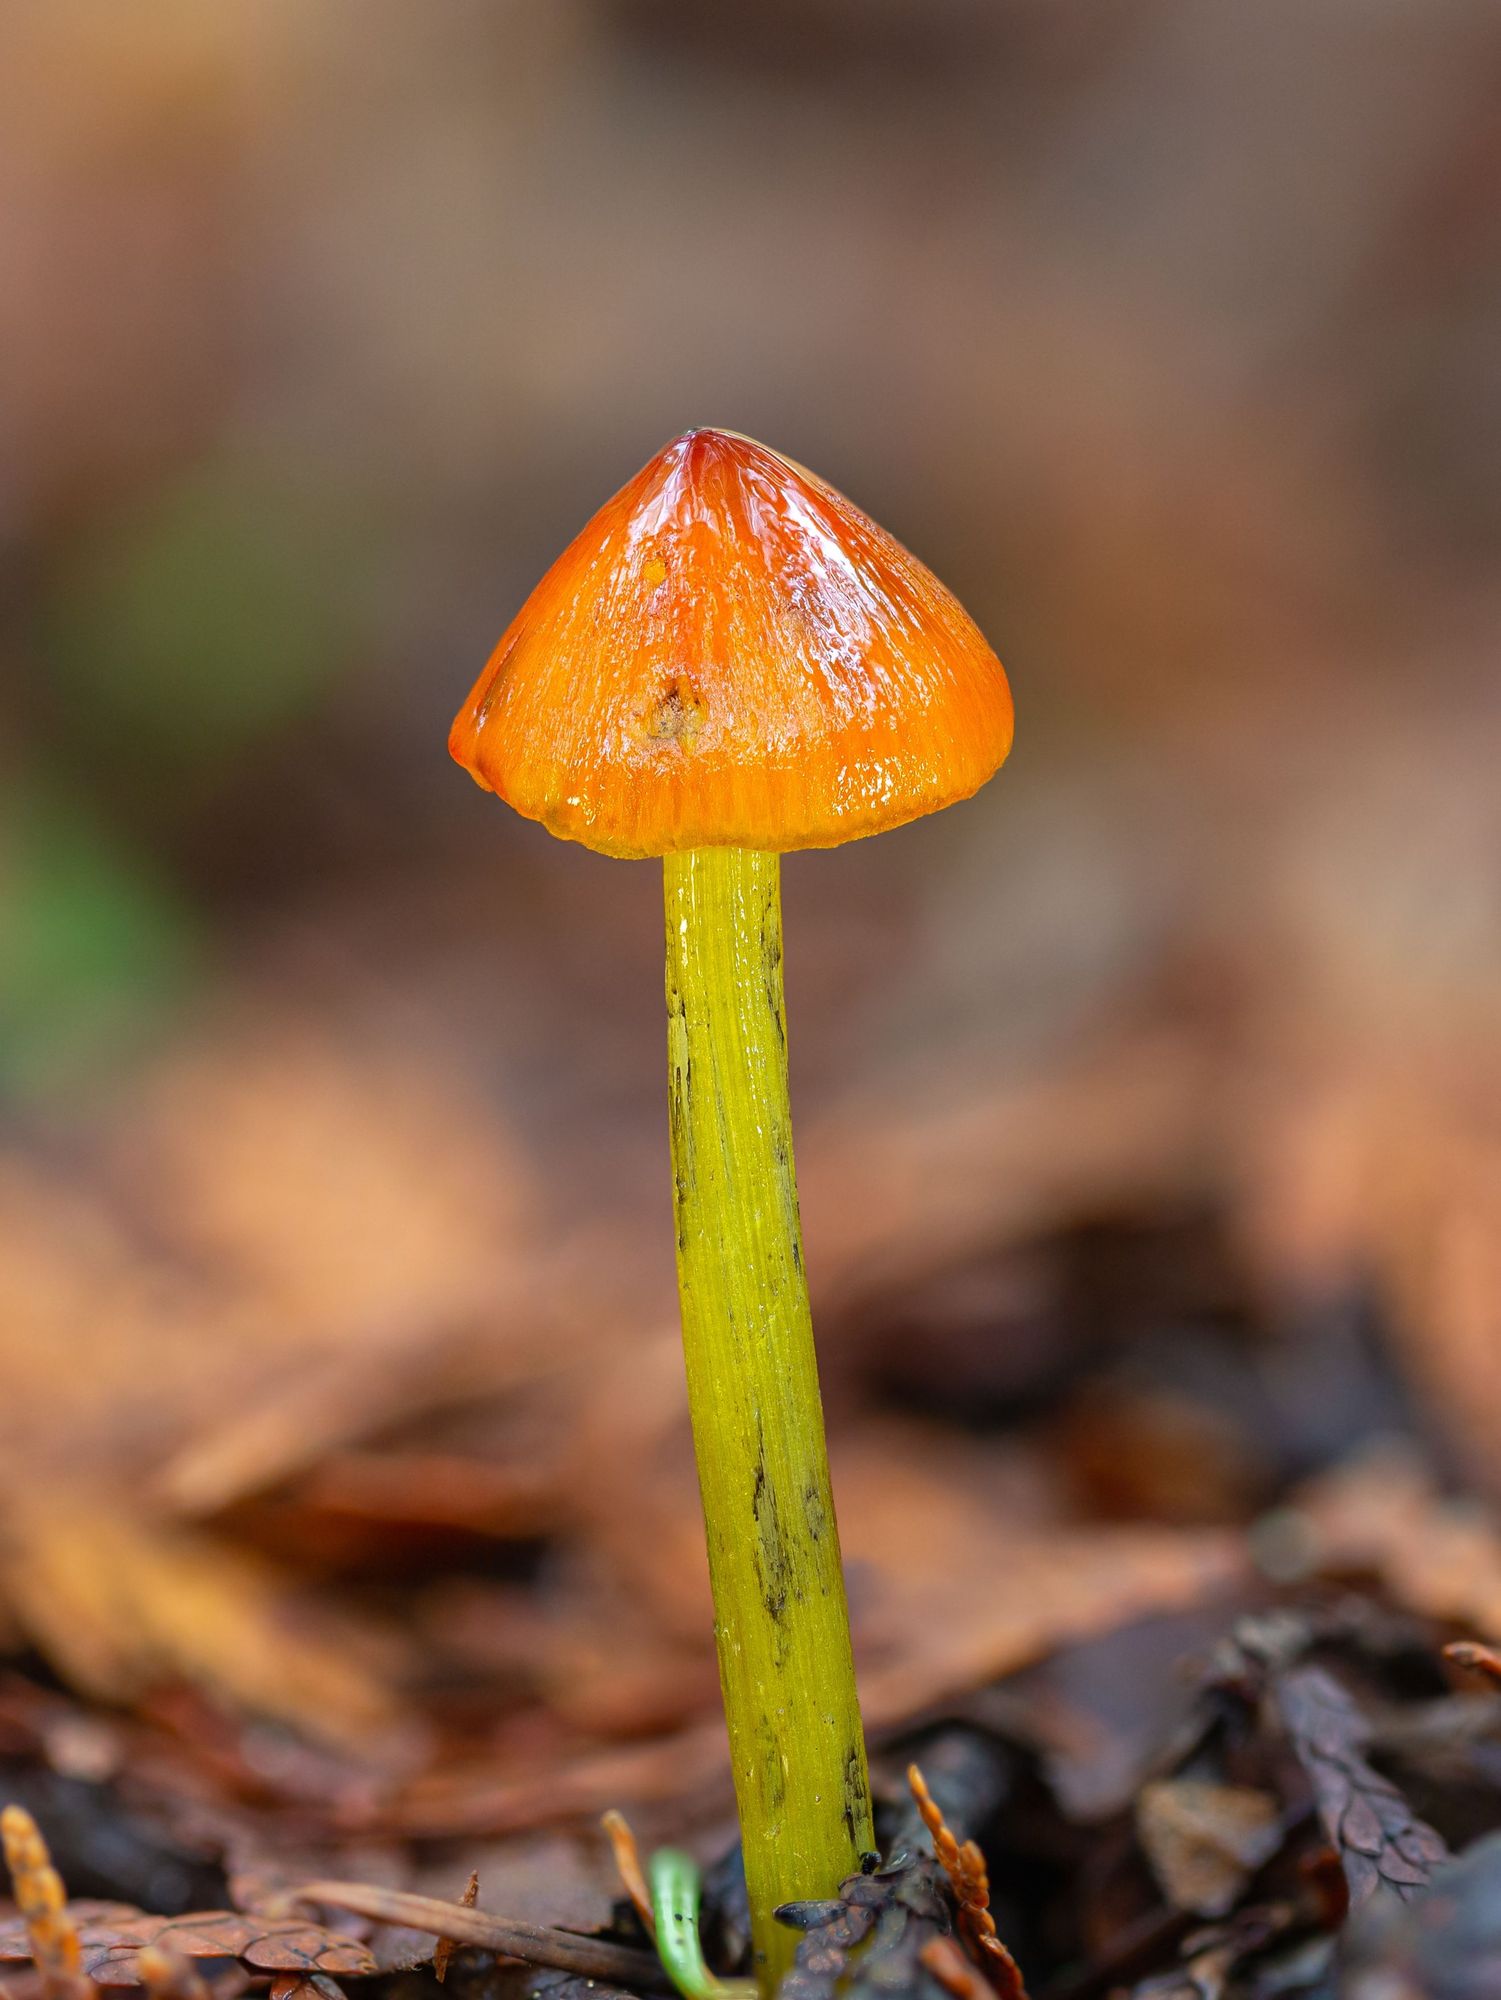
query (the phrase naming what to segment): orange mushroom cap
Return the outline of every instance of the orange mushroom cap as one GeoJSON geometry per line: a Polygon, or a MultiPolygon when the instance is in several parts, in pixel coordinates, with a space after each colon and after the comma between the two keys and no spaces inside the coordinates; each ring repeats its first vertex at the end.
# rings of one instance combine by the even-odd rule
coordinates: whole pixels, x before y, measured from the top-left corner
{"type": "Polygon", "coordinates": [[[902,824],[971,795],[1003,762],[1012,741],[1013,705],[1003,668],[968,615],[926,567],[842,495],[776,452],[738,434],[700,428],[671,442],[600,510],[537,585],[501,641],[452,727],[450,751],[478,782],[556,834],[612,855],[640,857],[706,845],[783,850],[831,846],[902,824]]]}

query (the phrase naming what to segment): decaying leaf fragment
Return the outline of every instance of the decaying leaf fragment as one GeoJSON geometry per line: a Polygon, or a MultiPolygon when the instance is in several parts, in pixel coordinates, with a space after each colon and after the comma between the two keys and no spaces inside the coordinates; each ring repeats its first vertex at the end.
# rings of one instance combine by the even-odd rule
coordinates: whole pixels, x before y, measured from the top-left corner
{"type": "Polygon", "coordinates": [[[1409,1450],[1397,1447],[1378,1450],[1309,1483],[1294,1499],[1288,1518],[1309,1542],[1310,1566],[1327,1573],[1376,1574],[1395,1602],[1422,1616],[1467,1627],[1484,1641],[1501,1642],[1501,1527],[1494,1510],[1445,1496],[1422,1461],[1409,1450]]]}
{"type": "Polygon", "coordinates": [[[1221,1917],[1232,1908],[1254,1872],[1276,1852],[1282,1840],[1281,1814],[1276,1800],[1264,1791],[1249,1787],[1176,1778],[1146,1784],[1139,1793],[1136,1814],[1138,1836],[1159,1882],[1176,1909],[1205,1917],[1221,1917]]]}
{"type": "Polygon", "coordinates": [[[175,1679],[191,1682],[241,1710],[275,1718],[313,1738],[339,1747],[356,1748],[396,1723],[389,1693],[367,1663],[371,1648],[357,1627],[300,1612],[295,1618],[275,1570],[244,1554],[138,1518],[120,1493],[65,1492],[49,1485],[7,1495],[8,1540],[0,1569],[0,1587],[28,1635],[78,1690],[109,1703],[128,1703],[158,1683],[175,1679]]]}
{"type": "MultiPolygon", "coordinates": [[[[439,1985],[445,1983],[449,1967],[455,1948],[455,1940],[440,1936],[435,1947],[433,1957],[433,1974],[439,1985]]],[[[471,1909],[476,1906],[479,1888],[479,1873],[472,1870],[460,1902],[461,1907],[471,1909]]]]}

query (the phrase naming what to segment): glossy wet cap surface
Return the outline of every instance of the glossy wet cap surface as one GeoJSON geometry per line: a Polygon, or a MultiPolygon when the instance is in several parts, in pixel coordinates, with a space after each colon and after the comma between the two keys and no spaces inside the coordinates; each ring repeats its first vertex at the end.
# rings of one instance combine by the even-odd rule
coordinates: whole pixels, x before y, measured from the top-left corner
{"type": "Polygon", "coordinates": [[[547,572],[508,629],[454,724],[449,749],[480,783],[557,834],[610,854],[639,857],[699,846],[732,845],[781,850],[830,846],[898,825],[971,795],[1004,761],[1012,738],[1012,700],[1001,664],[955,599],[920,562],[843,496],[777,453],[737,434],[699,429],[672,441],[608,502],[547,572]]]}

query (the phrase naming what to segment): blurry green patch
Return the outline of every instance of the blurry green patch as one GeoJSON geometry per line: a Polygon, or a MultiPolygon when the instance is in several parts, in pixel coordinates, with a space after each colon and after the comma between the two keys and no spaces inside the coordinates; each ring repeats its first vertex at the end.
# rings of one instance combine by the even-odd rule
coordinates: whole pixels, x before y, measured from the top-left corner
{"type": "Polygon", "coordinates": [[[195,973],[201,954],[192,915],[142,858],[127,851],[70,799],[38,781],[6,786],[0,813],[0,1090],[25,1098],[69,1093],[98,1078],[145,1037],[165,1009],[180,997],[195,973]]]}
{"type": "Polygon", "coordinates": [[[112,521],[104,532],[66,559],[53,579],[39,637],[68,729],[84,749],[106,746],[116,771],[134,766],[160,780],[221,768],[238,752],[277,731],[311,706],[351,652],[358,597],[358,556],[365,543],[344,507],[326,493],[274,476],[256,462],[230,460],[198,471],[112,521]]]}

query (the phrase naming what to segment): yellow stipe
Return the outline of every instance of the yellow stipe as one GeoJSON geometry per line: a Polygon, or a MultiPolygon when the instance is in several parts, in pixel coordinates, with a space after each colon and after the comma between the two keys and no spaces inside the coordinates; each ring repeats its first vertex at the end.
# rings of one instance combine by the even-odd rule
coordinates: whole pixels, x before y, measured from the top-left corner
{"type": "Polygon", "coordinates": [[[783,1901],[830,1897],[873,1843],[871,1808],[803,1262],[788,1096],[778,855],[714,847],[664,857],[671,1129],[680,1296],[689,1396],[714,1595],[719,1664],[744,1850],[758,1981],[768,1993],[791,1962],[796,1938],[770,1914],[783,1901]]]}

